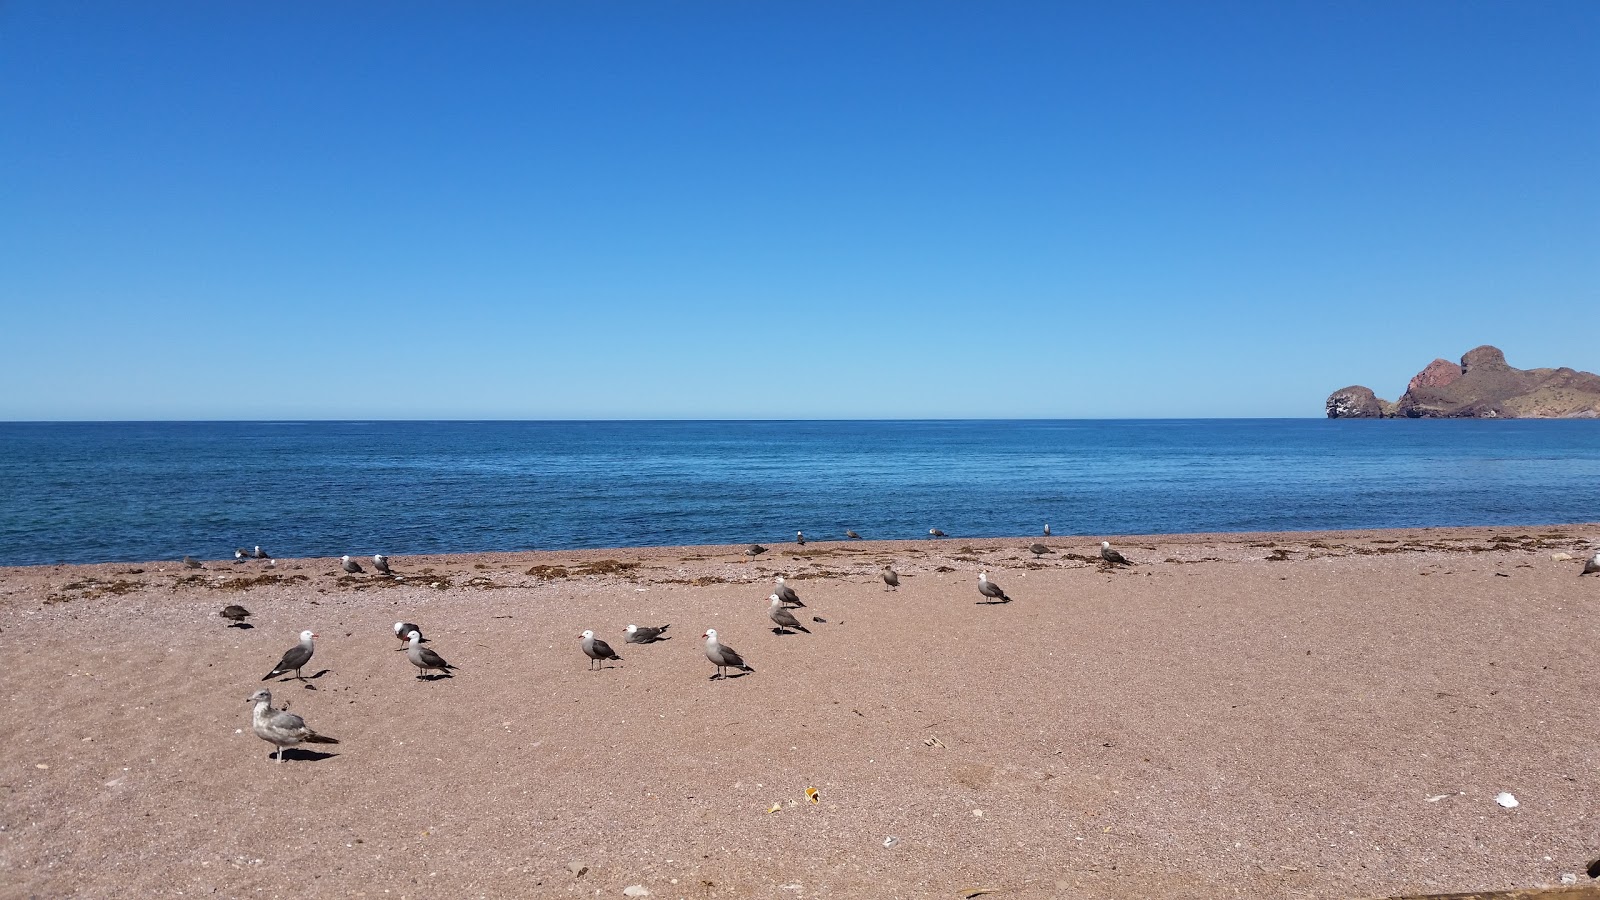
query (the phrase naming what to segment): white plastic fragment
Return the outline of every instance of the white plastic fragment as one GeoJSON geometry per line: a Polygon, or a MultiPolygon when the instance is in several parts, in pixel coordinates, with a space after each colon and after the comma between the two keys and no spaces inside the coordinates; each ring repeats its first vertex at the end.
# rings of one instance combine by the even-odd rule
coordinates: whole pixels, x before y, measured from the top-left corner
{"type": "Polygon", "coordinates": [[[1509,809],[1518,807],[1519,803],[1516,797],[1512,794],[1508,792],[1502,792],[1496,796],[1495,801],[1501,807],[1509,809]]]}

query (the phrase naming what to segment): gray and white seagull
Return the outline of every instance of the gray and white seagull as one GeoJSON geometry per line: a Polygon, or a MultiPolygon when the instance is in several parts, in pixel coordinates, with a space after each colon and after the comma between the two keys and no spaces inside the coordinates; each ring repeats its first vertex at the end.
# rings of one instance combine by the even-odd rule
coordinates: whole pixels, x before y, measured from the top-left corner
{"type": "Polygon", "coordinates": [[[1597,551],[1592,557],[1587,560],[1579,576],[1600,573],[1600,551],[1597,551]]]}
{"type": "Polygon", "coordinates": [[[784,576],[776,576],[776,589],[775,594],[785,605],[804,609],[805,605],[800,599],[797,593],[791,588],[786,585],[784,576]]]}
{"type": "Polygon", "coordinates": [[[899,585],[899,578],[898,573],[893,570],[891,566],[886,565],[883,569],[882,574],[882,579],[887,586],[885,590],[897,590],[899,585]]]}
{"type": "Polygon", "coordinates": [[[754,673],[754,669],[746,664],[740,655],[732,648],[720,643],[716,629],[708,629],[702,636],[705,640],[705,652],[707,657],[717,668],[710,680],[727,677],[725,670],[729,668],[736,668],[746,673],[754,673]]]}
{"type": "Polygon", "coordinates": [[[1131,563],[1119,552],[1111,548],[1111,546],[1108,541],[1102,541],[1100,555],[1104,561],[1113,565],[1130,565],[1131,563]]]}
{"type": "Polygon", "coordinates": [[[421,679],[426,678],[430,670],[437,670],[448,678],[456,668],[447,662],[436,651],[421,646],[422,636],[420,631],[412,630],[409,634],[409,641],[407,649],[407,655],[410,662],[421,670],[417,677],[421,679]]]}
{"type": "Polygon", "coordinates": [[[661,640],[671,639],[670,637],[663,634],[671,625],[667,624],[658,627],[640,626],[629,624],[625,630],[625,642],[635,644],[646,644],[661,640]]]}
{"type": "Polygon", "coordinates": [[[374,569],[379,573],[386,576],[390,576],[393,574],[390,567],[388,557],[381,554],[376,554],[372,557],[374,569]]]}
{"type": "Polygon", "coordinates": [[[364,569],[359,563],[355,561],[348,555],[341,556],[341,564],[343,569],[346,573],[355,574],[363,573],[364,569]]]}
{"type": "Polygon", "coordinates": [[[809,633],[809,629],[805,628],[783,604],[780,598],[776,593],[769,596],[769,617],[777,626],[774,633],[783,633],[789,629],[796,630],[809,633]]]}
{"type": "Polygon", "coordinates": [[[987,602],[1010,603],[1011,599],[998,584],[989,580],[985,571],[979,574],[978,587],[981,594],[989,600],[979,602],[987,602]]]}
{"type": "Polygon", "coordinates": [[[266,689],[258,689],[247,701],[255,704],[252,716],[252,730],[259,737],[277,747],[275,754],[279,763],[283,761],[283,749],[303,743],[339,744],[338,739],[320,734],[308,727],[300,716],[271,707],[271,693],[266,689]]]}
{"type": "Polygon", "coordinates": [[[621,657],[615,653],[607,643],[595,637],[593,630],[586,630],[579,635],[582,639],[581,647],[584,653],[589,657],[591,671],[595,668],[595,663],[599,662],[603,670],[606,661],[622,661],[621,657]]]}
{"type": "Polygon", "coordinates": [[[291,648],[284,653],[278,664],[260,680],[265,681],[292,671],[297,679],[304,680],[300,670],[311,660],[314,650],[313,639],[318,636],[310,629],[301,631],[299,644],[291,648]]]}

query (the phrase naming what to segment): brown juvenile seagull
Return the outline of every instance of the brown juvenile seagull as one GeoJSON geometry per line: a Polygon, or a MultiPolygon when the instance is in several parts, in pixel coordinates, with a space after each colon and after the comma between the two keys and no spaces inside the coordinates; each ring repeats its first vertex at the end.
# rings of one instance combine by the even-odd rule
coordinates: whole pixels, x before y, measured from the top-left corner
{"type": "Polygon", "coordinates": [[[193,568],[197,569],[203,567],[200,561],[197,560],[191,556],[185,555],[182,559],[183,565],[189,568],[193,568]]]}
{"type": "Polygon", "coordinates": [[[769,596],[769,618],[778,626],[775,632],[781,633],[786,629],[791,629],[809,633],[809,629],[805,628],[784,605],[776,593],[769,596]]]}
{"type": "Polygon", "coordinates": [[[218,615],[231,621],[229,627],[236,627],[246,624],[245,620],[253,614],[242,606],[235,604],[231,604],[222,609],[218,615]]]}
{"type": "Polygon", "coordinates": [[[1113,565],[1130,565],[1131,563],[1121,554],[1117,551],[1112,549],[1108,541],[1103,541],[1101,545],[1100,555],[1103,560],[1113,565]]]}
{"type": "Polygon", "coordinates": [[[847,539],[856,540],[860,540],[861,536],[853,530],[847,530],[845,534],[846,534],[847,539]]]}
{"type": "Polygon", "coordinates": [[[1049,547],[1040,543],[1034,543],[1027,549],[1037,558],[1044,554],[1048,554],[1053,552],[1049,547]]]}
{"type": "Polygon", "coordinates": [[[246,701],[255,703],[252,718],[252,729],[257,736],[277,746],[276,759],[281,765],[283,749],[303,742],[316,743],[339,744],[337,739],[317,733],[308,727],[300,716],[271,707],[271,693],[265,689],[259,689],[246,701]]]}
{"type": "Polygon", "coordinates": [[[718,668],[710,680],[726,677],[725,668],[737,668],[746,673],[753,673],[755,670],[744,662],[741,656],[732,648],[719,643],[716,629],[709,629],[701,636],[706,640],[705,649],[706,657],[718,668]]]}
{"type": "Polygon", "coordinates": [[[979,576],[978,588],[980,593],[989,600],[980,602],[991,602],[1008,603],[1012,601],[999,585],[988,580],[986,572],[981,572],[979,576]]]}
{"type": "Polygon", "coordinates": [[[586,630],[579,635],[582,639],[582,651],[590,658],[590,666],[591,670],[595,669],[594,662],[600,662],[600,668],[604,668],[604,662],[608,660],[622,661],[621,657],[615,654],[605,641],[595,638],[593,630],[586,630]]]}
{"type": "Polygon", "coordinates": [[[297,679],[303,680],[300,671],[302,667],[308,663],[314,652],[313,639],[317,636],[312,630],[305,630],[300,633],[300,643],[286,651],[277,665],[260,680],[265,681],[280,675],[293,671],[297,679]]]}
{"type": "Polygon", "coordinates": [[[899,578],[897,573],[889,566],[885,566],[882,573],[882,579],[888,587],[884,590],[897,590],[899,583],[899,578]]]}
{"type": "Polygon", "coordinates": [[[767,552],[768,549],[758,544],[751,544],[746,551],[746,555],[753,557],[757,556],[762,553],[767,552]]]}
{"type": "Polygon", "coordinates": [[[409,643],[407,650],[407,655],[410,662],[421,670],[417,678],[421,679],[425,678],[430,670],[436,670],[448,676],[456,669],[433,650],[421,646],[422,636],[420,631],[414,630],[408,634],[409,643]]]}

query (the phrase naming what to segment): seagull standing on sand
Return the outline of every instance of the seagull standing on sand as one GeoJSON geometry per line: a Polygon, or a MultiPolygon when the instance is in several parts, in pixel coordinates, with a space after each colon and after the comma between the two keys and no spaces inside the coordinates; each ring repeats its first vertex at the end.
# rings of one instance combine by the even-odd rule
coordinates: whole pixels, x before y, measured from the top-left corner
{"type": "Polygon", "coordinates": [[[389,561],[387,556],[380,554],[375,554],[372,559],[375,570],[379,573],[386,576],[391,576],[392,572],[389,565],[389,561]]]}
{"type": "Polygon", "coordinates": [[[726,677],[725,669],[731,667],[746,673],[754,673],[754,669],[746,664],[740,655],[732,648],[720,643],[716,629],[708,629],[702,636],[705,640],[705,651],[707,658],[718,668],[710,680],[726,677]]]}
{"type": "Polygon", "coordinates": [[[1033,543],[1028,549],[1037,559],[1042,555],[1052,553],[1052,550],[1047,546],[1041,543],[1033,543]]]}
{"type": "Polygon", "coordinates": [[[229,627],[241,627],[246,625],[245,620],[253,614],[241,605],[231,604],[223,608],[218,615],[231,621],[229,627]]]}
{"type": "Polygon", "coordinates": [[[235,563],[243,563],[252,554],[244,548],[240,547],[235,549],[235,563]]]}
{"type": "Polygon", "coordinates": [[[417,679],[426,678],[430,670],[437,670],[447,677],[457,668],[447,663],[436,651],[421,646],[422,636],[420,631],[412,630],[409,634],[409,644],[407,650],[407,655],[410,662],[421,670],[417,679]]]}
{"type": "Polygon", "coordinates": [[[271,705],[271,693],[265,689],[258,689],[247,701],[255,704],[252,717],[252,729],[257,736],[275,745],[277,761],[281,764],[283,749],[305,742],[314,743],[339,744],[337,739],[317,733],[305,725],[302,718],[285,710],[274,709],[271,705]]]}
{"type": "Polygon", "coordinates": [[[255,545],[252,557],[256,559],[269,560],[273,558],[270,555],[262,549],[260,545],[255,545]]]}
{"type": "Polygon", "coordinates": [[[1592,557],[1587,560],[1580,576],[1589,574],[1600,573],[1600,551],[1597,551],[1592,557]]]}
{"type": "Polygon", "coordinates": [[[751,544],[746,551],[746,555],[753,557],[755,557],[762,553],[767,552],[768,549],[758,544],[751,544]]]}
{"type": "Polygon", "coordinates": [[[803,626],[784,605],[776,593],[769,596],[769,617],[777,626],[775,633],[784,633],[787,628],[809,633],[808,629],[803,626]]]}
{"type": "Polygon", "coordinates": [[[352,559],[348,554],[341,557],[341,563],[343,570],[347,573],[356,574],[365,572],[360,564],[352,559]]]}
{"type": "Polygon", "coordinates": [[[933,537],[937,538],[946,536],[946,533],[939,529],[935,528],[931,528],[928,533],[933,537]]]}
{"type": "Polygon", "coordinates": [[[990,600],[981,602],[991,602],[1008,603],[1012,601],[999,585],[988,580],[986,571],[979,574],[978,586],[980,593],[990,600]]]}
{"type": "Polygon", "coordinates": [[[622,661],[621,657],[615,654],[605,641],[595,638],[593,630],[586,630],[579,635],[582,639],[582,651],[590,658],[590,667],[592,671],[595,667],[594,663],[599,661],[601,669],[605,668],[604,663],[609,660],[622,661]]]}
{"type": "Polygon", "coordinates": [[[185,555],[182,560],[184,566],[195,569],[202,568],[202,564],[197,560],[191,556],[185,555]]]}
{"type": "Polygon", "coordinates": [[[644,627],[628,624],[625,630],[625,643],[644,644],[671,638],[662,635],[671,625],[667,624],[657,627],[644,627]]]}
{"type": "Polygon", "coordinates": [[[797,531],[796,535],[796,543],[799,545],[805,545],[805,539],[802,531],[797,531]]]}
{"type": "Polygon", "coordinates": [[[1103,541],[1101,545],[1100,555],[1103,560],[1113,565],[1130,565],[1129,561],[1121,554],[1117,551],[1112,549],[1108,541],[1103,541]]]}
{"type": "Polygon", "coordinates": [[[776,581],[776,589],[775,594],[785,605],[801,608],[805,606],[794,590],[786,585],[785,580],[783,576],[777,576],[776,581]]]}
{"type": "Polygon", "coordinates": [[[311,630],[305,630],[300,633],[300,643],[285,652],[277,665],[260,680],[265,681],[292,671],[297,679],[304,680],[300,670],[311,660],[314,650],[313,639],[318,636],[311,630]]]}
{"type": "Polygon", "coordinates": [[[887,586],[885,590],[897,590],[899,585],[899,578],[897,573],[889,566],[885,566],[882,572],[882,579],[887,586]]]}
{"type": "MultiPolygon", "coordinates": [[[[428,641],[423,637],[419,626],[413,623],[401,621],[394,623],[393,630],[396,637],[402,641],[410,641],[410,633],[415,633],[423,643],[428,641]]],[[[407,649],[402,646],[402,650],[407,649]]]]}

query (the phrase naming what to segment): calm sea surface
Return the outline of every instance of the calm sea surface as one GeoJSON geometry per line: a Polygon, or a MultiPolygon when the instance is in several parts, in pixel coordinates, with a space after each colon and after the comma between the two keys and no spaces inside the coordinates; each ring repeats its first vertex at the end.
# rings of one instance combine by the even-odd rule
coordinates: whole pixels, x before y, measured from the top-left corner
{"type": "Polygon", "coordinates": [[[813,539],[840,539],[849,527],[869,538],[918,538],[935,526],[957,537],[1036,535],[1047,521],[1056,535],[1322,529],[1484,524],[1516,525],[1600,520],[1600,421],[1356,420],[1277,420],[765,422],[544,422],[0,423],[0,565],[231,556],[234,546],[259,544],[279,557],[791,541],[797,528],[813,539]]]}

